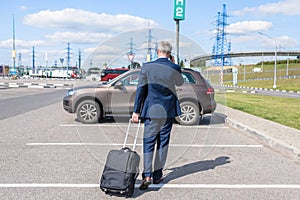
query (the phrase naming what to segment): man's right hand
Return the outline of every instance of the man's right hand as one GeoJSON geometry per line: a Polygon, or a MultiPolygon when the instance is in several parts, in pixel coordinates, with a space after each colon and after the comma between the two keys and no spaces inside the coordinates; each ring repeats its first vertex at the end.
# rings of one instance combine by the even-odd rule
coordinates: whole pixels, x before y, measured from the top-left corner
{"type": "Polygon", "coordinates": [[[139,120],[140,114],[138,113],[133,113],[131,118],[132,120],[132,122],[137,123],[139,120]]]}

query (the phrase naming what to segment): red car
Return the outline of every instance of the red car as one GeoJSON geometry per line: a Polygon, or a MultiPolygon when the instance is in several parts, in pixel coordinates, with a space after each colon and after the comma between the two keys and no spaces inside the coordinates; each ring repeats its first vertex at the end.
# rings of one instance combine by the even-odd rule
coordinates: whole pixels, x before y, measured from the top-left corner
{"type": "Polygon", "coordinates": [[[109,81],[113,79],[123,73],[128,71],[130,69],[126,68],[106,68],[108,69],[104,69],[101,74],[101,80],[99,81],[109,81]]]}
{"type": "Polygon", "coordinates": [[[77,78],[77,75],[75,71],[73,71],[70,76],[72,78],[77,78]]]}

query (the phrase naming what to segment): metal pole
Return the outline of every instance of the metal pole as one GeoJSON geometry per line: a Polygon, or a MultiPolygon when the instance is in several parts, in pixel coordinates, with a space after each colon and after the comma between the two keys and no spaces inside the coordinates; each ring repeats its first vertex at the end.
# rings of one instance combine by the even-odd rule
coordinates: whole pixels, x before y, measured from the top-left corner
{"type": "Polygon", "coordinates": [[[264,69],[263,70],[264,67],[264,56],[262,52],[262,63],[261,68],[263,73],[264,69]]]}
{"type": "Polygon", "coordinates": [[[32,73],[35,77],[36,72],[35,67],[35,48],[33,45],[32,50],[32,73]]]}
{"type": "Polygon", "coordinates": [[[257,32],[260,34],[274,40],[275,44],[275,54],[274,69],[274,78],[273,89],[276,89],[276,73],[277,69],[276,71],[277,67],[277,43],[276,39],[268,35],[261,32],[257,32]]]}
{"type": "Polygon", "coordinates": [[[15,17],[13,14],[13,49],[12,53],[13,61],[13,74],[15,74],[16,70],[16,55],[15,40],[15,17]]]}
{"type": "Polygon", "coordinates": [[[273,89],[276,89],[276,75],[277,69],[276,71],[277,67],[277,43],[276,39],[274,39],[275,43],[275,55],[274,70],[274,80],[273,89]]]}
{"type": "Polygon", "coordinates": [[[289,65],[289,51],[288,53],[287,62],[286,75],[288,78],[288,74],[289,70],[288,71],[289,65]]]}
{"type": "Polygon", "coordinates": [[[177,56],[177,64],[180,65],[179,52],[179,20],[176,20],[176,42],[177,56]]]}
{"type": "Polygon", "coordinates": [[[244,83],[246,80],[246,72],[245,63],[244,66],[244,83]]]}

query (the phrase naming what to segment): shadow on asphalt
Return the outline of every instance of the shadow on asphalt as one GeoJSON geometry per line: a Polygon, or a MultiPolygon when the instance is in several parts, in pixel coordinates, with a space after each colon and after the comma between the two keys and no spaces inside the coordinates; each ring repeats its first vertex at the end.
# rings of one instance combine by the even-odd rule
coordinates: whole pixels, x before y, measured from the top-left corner
{"type": "Polygon", "coordinates": [[[203,171],[205,171],[213,169],[219,166],[224,165],[230,163],[229,159],[231,159],[227,156],[220,156],[213,160],[209,160],[199,161],[181,166],[168,169],[166,170],[172,170],[172,172],[168,173],[164,179],[163,183],[167,183],[172,180],[180,178],[184,176],[189,175],[203,171]]]}
{"type": "MultiPolygon", "coordinates": [[[[230,163],[229,157],[227,156],[220,156],[213,160],[209,160],[199,161],[181,166],[167,169],[165,170],[171,170],[171,172],[165,175],[164,179],[161,183],[161,184],[165,184],[171,181],[185,176],[194,174],[200,172],[210,170],[223,165],[230,163]]],[[[142,190],[136,189],[134,193],[133,197],[137,197],[147,192],[160,190],[160,188],[150,188],[146,190],[142,190]]],[[[137,180],[137,184],[141,184],[141,180],[137,180]]]]}
{"type": "Polygon", "coordinates": [[[226,115],[219,113],[214,113],[212,114],[203,116],[203,118],[199,120],[199,125],[203,125],[218,124],[223,124],[225,123],[226,115]]]}
{"type": "MultiPolygon", "coordinates": [[[[171,170],[171,172],[165,175],[164,179],[161,183],[161,184],[165,184],[171,181],[172,180],[180,178],[185,176],[194,174],[200,172],[210,170],[223,165],[230,163],[229,159],[231,159],[229,157],[225,156],[220,156],[213,160],[208,160],[200,161],[184,165],[179,167],[169,168],[166,170],[171,170]]],[[[132,198],[136,198],[147,193],[148,192],[154,191],[158,191],[162,188],[159,187],[157,188],[150,188],[146,190],[140,190],[137,188],[135,188],[132,198]]],[[[124,197],[124,195],[116,194],[111,194],[110,196],[124,197]]],[[[137,179],[136,184],[140,185],[142,180],[138,180],[137,179]]]]}
{"type": "MultiPolygon", "coordinates": [[[[199,161],[181,166],[179,167],[169,168],[165,170],[172,171],[170,172],[164,176],[164,181],[163,179],[162,184],[165,184],[175,179],[201,172],[213,169],[219,166],[225,165],[226,164],[231,162],[229,160],[230,158],[226,156],[220,156],[213,160],[209,160],[199,161]]],[[[201,119],[199,121],[199,125],[221,124],[225,124],[226,115],[219,113],[214,113],[210,115],[206,115],[201,119]]],[[[114,117],[116,118],[111,117],[104,119],[98,122],[100,123],[128,123],[130,116],[124,117],[126,116],[121,116],[123,117],[114,117]]],[[[132,198],[135,198],[140,196],[148,192],[155,191],[159,191],[160,187],[156,188],[150,188],[146,190],[140,190],[136,187],[133,195],[132,198]]],[[[111,196],[124,197],[123,195],[115,194],[111,194],[111,196]]],[[[137,179],[136,184],[141,184],[142,180],[138,180],[137,179]]]]}
{"type": "MultiPolygon", "coordinates": [[[[221,113],[214,113],[212,114],[204,115],[202,119],[201,117],[199,120],[199,124],[197,125],[206,125],[219,124],[223,124],[225,123],[226,115],[225,115],[221,113]]],[[[106,117],[105,119],[101,119],[97,122],[100,123],[128,123],[130,116],[117,116],[113,117],[106,117]]],[[[75,121],[79,122],[79,121],[76,117],[75,121]]],[[[176,121],[175,124],[178,124],[176,121]]]]}

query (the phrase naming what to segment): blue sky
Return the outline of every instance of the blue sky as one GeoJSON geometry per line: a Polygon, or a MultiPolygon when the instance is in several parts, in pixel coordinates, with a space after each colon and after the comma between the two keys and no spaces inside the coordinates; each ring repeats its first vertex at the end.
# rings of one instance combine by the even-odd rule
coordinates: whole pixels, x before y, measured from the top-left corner
{"type": "MultiPolygon", "coordinates": [[[[89,54],[102,43],[126,31],[143,28],[153,27],[170,30],[175,30],[175,23],[173,19],[173,8],[174,0],[108,0],[45,0],[41,1],[33,0],[14,0],[1,5],[0,54],[0,64],[12,65],[12,19],[15,15],[16,50],[18,56],[21,52],[21,63],[28,66],[32,65],[32,47],[35,46],[36,65],[45,65],[45,61],[51,65],[62,57],[66,57],[67,42],[70,42],[72,57],[71,64],[75,65],[79,49],[81,50],[83,60],[87,59],[89,54]]],[[[300,0],[256,0],[246,1],[226,0],[222,1],[218,0],[186,0],[185,20],[180,22],[180,33],[191,39],[201,47],[205,53],[211,53],[215,40],[214,36],[215,22],[217,18],[217,13],[222,11],[222,5],[226,3],[226,9],[229,16],[227,20],[229,25],[227,30],[232,52],[264,51],[273,51],[275,39],[282,50],[300,50],[300,32],[298,27],[300,12],[300,0]],[[257,33],[262,32],[272,37],[272,40],[257,33]]],[[[155,39],[160,40],[159,35],[154,35],[155,39]]],[[[127,44],[118,44],[122,46],[127,44]]]]}

